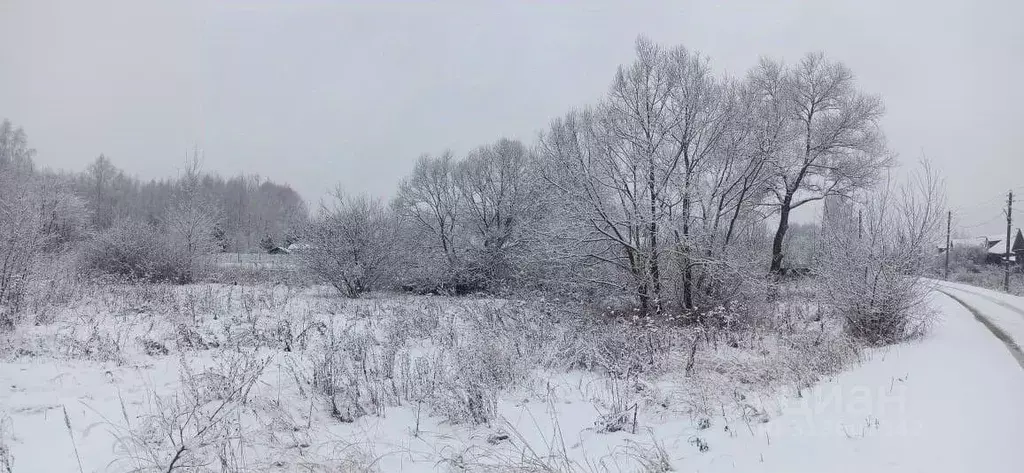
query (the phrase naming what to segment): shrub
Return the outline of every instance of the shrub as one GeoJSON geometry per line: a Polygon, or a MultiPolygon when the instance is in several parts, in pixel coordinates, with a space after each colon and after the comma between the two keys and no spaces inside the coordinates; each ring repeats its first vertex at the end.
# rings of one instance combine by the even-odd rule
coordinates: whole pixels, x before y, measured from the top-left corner
{"type": "Polygon", "coordinates": [[[392,248],[396,237],[397,227],[393,218],[381,202],[365,196],[348,197],[339,190],[334,193],[335,201],[331,207],[322,207],[320,216],[313,222],[307,232],[310,248],[301,253],[302,262],[313,274],[334,287],[346,297],[355,298],[387,282],[394,267],[392,260],[392,248]]]}
{"type": "Polygon", "coordinates": [[[0,473],[13,473],[14,458],[8,445],[8,438],[10,430],[10,419],[0,411],[0,473]]]}
{"type": "Polygon", "coordinates": [[[131,220],[121,220],[108,229],[97,234],[84,245],[81,255],[80,266],[86,272],[106,275],[131,280],[184,283],[191,282],[196,273],[189,271],[193,266],[190,255],[176,247],[170,239],[153,226],[131,220]]]}
{"type": "Polygon", "coordinates": [[[236,456],[243,448],[240,435],[243,406],[249,403],[252,391],[271,359],[258,357],[254,352],[225,352],[213,359],[213,364],[200,371],[182,360],[180,376],[181,385],[178,392],[167,396],[152,394],[151,403],[153,410],[135,419],[130,418],[122,402],[123,425],[111,425],[118,440],[118,450],[124,467],[131,465],[131,471],[160,471],[164,472],[201,471],[218,459],[223,471],[242,471],[236,456]]]}
{"type": "Polygon", "coordinates": [[[24,297],[27,293],[32,267],[44,243],[38,213],[33,210],[38,204],[38,197],[31,186],[21,182],[19,175],[8,170],[0,168],[0,330],[11,330],[14,325],[14,315],[20,311],[24,297]]]}
{"type": "Polygon", "coordinates": [[[873,346],[894,343],[916,335],[924,328],[929,314],[925,304],[929,288],[921,277],[928,269],[928,257],[940,232],[944,207],[941,195],[941,182],[926,164],[921,172],[913,174],[901,187],[901,193],[897,195],[895,183],[890,182],[868,198],[862,209],[855,209],[850,203],[837,201],[826,202],[827,215],[825,244],[819,268],[821,288],[819,293],[828,298],[828,303],[845,319],[847,332],[873,346]]]}
{"type": "Polygon", "coordinates": [[[986,264],[988,254],[984,247],[979,244],[975,246],[961,246],[953,247],[950,251],[950,266],[953,268],[965,268],[969,270],[975,271],[986,264]]]}

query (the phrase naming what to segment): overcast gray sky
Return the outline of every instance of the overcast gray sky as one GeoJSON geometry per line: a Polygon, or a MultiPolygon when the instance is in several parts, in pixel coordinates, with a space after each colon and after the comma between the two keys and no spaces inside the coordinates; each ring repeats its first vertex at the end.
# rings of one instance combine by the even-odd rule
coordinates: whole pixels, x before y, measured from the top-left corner
{"type": "Polygon", "coordinates": [[[79,170],[102,152],[129,172],[146,179],[174,175],[193,142],[205,149],[205,169],[227,174],[251,172],[289,183],[313,202],[335,182],[352,191],[388,196],[419,154],[451,148],[458,153],[505,135],[529,140],[553,118],[576,106],[595,102],[605,92],[617,65],[631,60],[635,37],[642,33],[665,45],[682,44],[708,54],[719,71],[742,75],[762,54],[794,61],[807,51],[820,50],[852,67],[865,91],[880,93],[888,106],[885,128],[892,148],[906,161],[914,161],[922,151],[947,175],[951,205],[962,210],[962,221],[980,233],[997,231],[998,193],[1024,185],[1024,26],[1024,2],[1017,0],[851,1],[676,1],[502,2],[154,1],[0,0],[0,114],[25,127],[42,166],[79,170]]]}

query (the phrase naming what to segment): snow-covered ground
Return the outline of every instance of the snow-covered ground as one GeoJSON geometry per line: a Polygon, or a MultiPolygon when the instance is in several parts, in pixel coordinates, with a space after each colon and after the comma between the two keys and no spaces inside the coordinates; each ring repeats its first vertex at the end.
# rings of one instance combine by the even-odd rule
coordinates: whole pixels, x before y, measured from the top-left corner
{"type": "MultiPolygon", "coordinates": [[[[584,370],[534,370],[523,382],[497,395],[496,416],[487,426],[448,422],[438,411],[403,399],[349,423],[339,422],[309,391],[302,352],[258,348],[238,352],[246,359],[270,359],[246,404],[233,413],[241,427],[231,432],[245,447],[229,453],[260,452],[273,460],[254,471],[561,471],[572,472],[665,471],[730,472],[1024,472],[1024,402],[1024,372],[1003,344],[962,305],[936,292],[932,301],[939,314],[931,332],[921,340],[863,353],[860,363],[807,389],[788,384],[771,390],[758,383],[729,384],[724,376],[760,378],[778,368],[764,361],[782,352],[767,343],[734,350],[725,345],[701,352],[693,377],[684,376],[685,356],[667,358],[665,374],[639,382],[626,382],[584,370]],[[618,429],[598,422],[625,405],[626,412],[618,429]],[[635,404],[637,433],[629,409],[635,404]]],[[[128,353],[121,359],[103,361],[27,355],[0,364],[0,417],[5,417],[1,434],[14,457],[13,472],[128,471],[140,463],[129,457],[145,454],[145,445],[128,441],[147,417],[166,412],[173,393],[181,393],[182,363],[193,367],[235,363],[217,358],[219,350],[183,351],[178,357],[173,351],[169,356],[128,353]]],[[[370,308],[313,306],[304,312],[387,312],[387,303],[434,307],[430,298],[372,302],[370,308]]],[[[129,322],[149,316],[126,312],[117,316],[118,323],[144,327],[146,336],[160,341],[161,324],[129,322]]],[[[1017,314],[999,304],[984,306],[979,298],[979,310],[1009,324],[1017,314]]],[[[283,297],[263,303],[270,314],[291,304],[283,297]]],[[[212,463],[204,471],[222,471],[222,464],[212,463]]],[[[33,336],[47,338],[44,326],[33,336]]]]}
{"type": "Polygon", "coordinates": [[[950,298],[936,294],[933,301],[940,314],[927,338],[876,352],[864,364],[816,386],[813,392],[782,407],[782,414],[761,427],[768,435],[743,431],[733,441],[709,439],[714,446],[707,454],[680,462],[684,471],[694,471],[848,472],[1015,472],[1024,471],[1024,449],[1019,445],[1024,436],[1024,373],[1000,342],[964,308],[950,298]]]}

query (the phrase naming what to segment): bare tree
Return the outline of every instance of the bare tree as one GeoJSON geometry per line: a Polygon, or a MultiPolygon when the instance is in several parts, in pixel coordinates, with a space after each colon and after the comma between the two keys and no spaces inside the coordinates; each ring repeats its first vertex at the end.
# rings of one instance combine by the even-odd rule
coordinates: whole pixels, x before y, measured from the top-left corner
{"type": "Polygon", "coordinates": [[[6,119],[0,126],[0,331],[13,329],[16,315],[28,288],[33,263],[45,243],[41,230],[38,193],[35,187],[32,162],[33,150],[29,148],[26,133],[20,128],[15,129],[6,119]]]}
{"type": "Polygon", "coordinates": [[[661,277],[659,237],[659,226],[665,215],[666,193],[677,170],[683,146],[673,146],[673,134],[681,117],[672,107],[681,80],[680,71],[673,67],[667,53],[649,40],[641,36],[636,43],[636,59],[629,68],[620,67],[617,73],[607,100],[602,106],[605,136],[603,145],[608,148],[606,155],[614,164],[613,178],[621,190],[636,207],[633,216],[643,228],[642,244],[646,250],[640,253],[647,281],[639,287],[641,303],[646,310],[649,300],[653,310],[661,310],[661,277]]]}
{"type": "Polygon", "coordinates": [[[33,167],[32,158],[35,154],[35,150],[29,147],[26,132],[20,127],[16,128],[9,120],[5,119],[0,124],[0,171],[5,170],[16,170],[22,172],[30,171],[33,167]]]}
{"type": "Polygon", "coordinates": [[[91,180],[92,190],[90,197],[91,208],[95,226],[102,229],[111,226],[114,220],[113,210],[114,206],[111,194],[112,181],[121,173],[105,155],[101,154],[87,169],[87,174],[91,180]]]}
{"type": "Polygon", "coordinates": [[[86,202],[75,194],[70,183],[53,174],[45,173],[36,177],[40,202],[39,207],[42,234],[45,235],[46,247],[49,251],[66,249],[73,243],[79,242],[85,239],[87,234],[90,216],[86,202]]]}
{"type": "Polygon", "coordinates": [[[182,274],[186,281],[194,281],[200,278],[208,267],[210,255],[219,249],[214,237],[214,230],[217,224],[217,218],[214,208],[199,199],[183,199],[173,205],[167,212],[163,220],[163,224],[168,233],[169,240],[179,257],[180,264],[183,265],[182,274]]]}
{"type": "Polygon", "coordinates": [[[463,202],[461,224],[470,236],[470,242],[482,256],[480,264],[485,265],[490,278],[509,276],[509,252],[520,244],[525,226],[536,220],[533,210],[537,209],[538,189],[532,167],[532,154],[520,141],[502,139],[490,145],[480,147],[470,153],[466,159],[457,165],[455,179],[463,202]]]}
{"type": "Polygon", "coordinates": [[[763,216],[759,209],[765,198],[766,156],[757,151],[756,104],[753,89],[746,83],[733,83],[722,84],[721,90],[725,111],[719,118],[720,134],[716,134],[715,146],[710,152],[700,186],[699,216],[704,225],[703,232],[711,238],[708,245],[708,251],[721,250],[729,246],[742,226],[759,222],[763,216]]]}
{"type": "Polygon", "coordinates": [[[304,264],[316,275],[339,290],[346,297],[355,298],[368,291],[373,290],[389,280],[397,269],[393,263],[394,249],[398,228],[396,221],[381,201],[366,196],[350,197],[338,188],[333,193],[331,203],[322,205],[320,213],[311,224],[305,236],[312,248],[301,253],[304,264]]]}
{"type": "Polygon", "coordinates": [[[183,267],[181,273],[185,280],[193,281],[201,277],[210,264],[210,255],[216,252],[218,247],[214,237],[214,231],[219,221],[218,208],[202,194],[200,185],[201,173],[201,156],[197,146],[191,156],[187,158],[185,170],[179,180],[180,184],[179,194],[175,201],[167,210],[163,219],[163,225],[167,229],[173,249],[180,255],[177,259],[183,267]]]}
{"type": "MultiPolygon", "coordinates": [[[[693,310],[693,267],[703,263],[697,253],[693,239],[693,229],[696,224],[702,223],[705,228],[715,219],[706,214],[699,216],[702,222],[695,221],[695,206],[704,199],[713,199],[720,188],[727,183],[723,175],[715,176],[716,161],[734,161],[734,156],[723,150],[732,127],[740,123],[732,119],[738,108],[730,86],[712,75],[708,58],[679,46],[670,51],[666,59],[677,83],[672,92],[669,103],[672,119],[670,157],[666,163],[675,174],[667,175],[678,190],[677,197],[666,196],[660,199],[669,212],[673,212],[677,200],[680,206],[673,216],[677,225],[673,230],[676,245],[675,252],[679,258],[683,305],[685,309],[693,310]]],[[[730,166],[717,166],[728,170],[730,166]]]]}
{"type": "Polygon", "coordinates": [[[811,202],[820,201],[830,196],[847,197],[876,183],[882,170],[892,163],[878,123],[884,112],[884,107],[879,97],[862,93],[857,89],[853,74],[845,65],[827,60],[822,53],[811,53],[791,67],[765,59],[751,74],[750,80],[757,90],[761,101],[759,151],[769,158],[769,172],[772,176],[769,187],[779,219],[772,246],[771,271],[777,274],[782,269],[784,240],[792,210],[811,202]]]}
{"type": "Polygon", "coordinates": [[[754,97],[748,84],[724,80],[709,83],[706,79],[689,88],[707,91],[697,97],[708,97],[696,103],[703,105],[688,113],[682,137],[689,136],[690,145],[684,156],[681,188],[683,203],[675,219],[676,253],[681,274],[680,289],[684,309],[692,309],[696,306],[712,307],[733,299],[745,291],[742,286],[754,284],[752,269],[762,250],[760,244],[764,214],[761,206],[765,198],[765,157],[756,152],[755,142],[754,97]],[[685,131],[686,126],[695,131],[685,131]]]}
{"type": "Polygon", "coordinates": [[[651,280],[646,193],[648,176],[641,162],[615,153],[608,141],[607,121],[601,117],[601,111],[585,110],[578,112],[571,112],[563,118],[555,120],[542,136],[540,149],[543,157],[543,175],[546,183],[559,194],[558,204],[562,207],[561,213],[572,220],[574,242],[568,248],[577,253],[575,257],[611,265],[628,275],[628,282],[624,283],[616,278],[592,281],[602,285],[628,288],[645,311],[651,308],[651,280]]]}
{"type": "Polygon", "coordinates": [[[541,148],[549,165],[547,177],[556,189],[560,190],[572,211],[592,233],[584,239],[589,243],[603,242],[605,249],[590,256],[622,268],[630,273],[642,311],[660,310],[662,302],[661,235],[665,230],[662,225],[675,201],[672,190],[684,149],[673,135],[682,119],[673,106],[678,93],[681,72],[671,60],[686,54],[679,49],[671,55],[641,36],[636,45],[637,58],[630,66],[619,68],[606,100],[595,109],[569,115],[555,122],[542,140],[541,148]]]}
{"type": "Polygon", "coordinates": [[[0,170],[0,331],[13,329],[15,317],[20,308],[22,300],[27,291],[33,263],[44,244],[39,216],[37,195],[32,185],[8,170],[0,170]]]}
{"type": "Polygon", "coordinates": [[[750,154],[750,123],[743,114],[750,110],[740,87],[712,76],[708,58],[681,47],[665,50],[640,37],[634,63],[618,70],[606,101],[593,110],[575,112],[554,123],[540,143],[551,187],[560,191],[567,206],[591,232],[582,238],[597,254],[591,256],[624,269],[633,277],[641,309],[658,311],[662,308],[663,253],[674,255],[685,309],[693,309],[694,268],[708,265],[712,244],[724,217],[728,223],[730,237],[740,219],[764,193],[754,190],[760,183],[764,163],[750,154]],[[662,239],[667,235],[674,237],[675,245],[665,245],[662,239]]]}
{"type": "Polygon", "coordinates": [[[461,201],[461,195],[455,183],[455,163],[451,152],[447,151],[437,158],[429,155],[421,156],[414,167],[412,175],[401,183],[395,203],[397,209],[424,231],[431,235],[446,258],[450,261],[454,261],[456,257],[456,233],[461,201]]]}

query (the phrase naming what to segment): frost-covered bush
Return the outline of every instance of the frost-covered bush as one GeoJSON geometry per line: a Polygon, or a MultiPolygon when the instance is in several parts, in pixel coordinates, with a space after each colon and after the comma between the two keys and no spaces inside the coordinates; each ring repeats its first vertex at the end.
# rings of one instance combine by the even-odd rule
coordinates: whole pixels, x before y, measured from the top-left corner
{"type": "Polygon", "coordinates": [[[14,459],[9,446],[10,426],[10,420],[4,412],[0,412],[0,473],[13,473],[14,459]]]}
{"type": "Polygon", "coordinates": [[[26,175],[17,172],[9,168],[0,167],[0,332],[14,328],[15,316],[21,309],[24,298],[29,287],[31,271],[44,243],[39,216],[35,209],[38,204],[38,196],[33,187],[24,181],[26,175]]]}
{"type": "Polygon", "coordinates": [[[88,272],[115,276],[131,280],[173,280],[179,276],[178,271],[168,262],[169,250],[159,231],[152,226],[130,220],[121,220],[108,229],[98,233],[85,244],[81,254],[81,268],[88,272]]]}
{"type": "Polygon", "coordinates": [[[84,244],[81,253],[81,268],[88,273],[105,275],[135,281],[190,283],[202,279],[210,268],[210,256],[216,249],[213,237],[214,219],[200,206],[187,203],[180,203],[169,209],[161,225],[153,225],[130,219],[123,219],[116,222],[109,228],[96,234],[84,244]]]}
{"type": "Polygon", "coordinates": [[[344,296],[354,298],[388,283],[395,268],[393,262],[392,248],[396,237],[397,227],[393,217],[381,203],[366,196],[350,197],[339,191],[335,191],[333,204],[322,208],[320,214],[310,225],[305,236],[310,247],[300,253],[303,264],[320,279],[336,288],[344,296]]]}
{"type": "Polygon", "coordinates": [[[219,464],[223,471],[242,471],[246,465],[242,464],[244,446],[241,437],[241,411],[251,398],[251,393],[270,360],[258,356],[252,352],[224,352],[214,358],[209,367],[192,366],[182,359],[179,390],[171,395],[152,395],[149,411],[136,418],[131,417],[122,403],[123,425],[112,425],[118,440],[116,451],[120,454],[119,464],[133,471],[185,472],[204,471],[210,465],[219,464]]]}
{"type": "Polygon", "coordinates": [[[117,222],[110,228],[96,234],[85,243],[81,251],[80,268],[89,274],[105,275],[132,281],[166,282],[183,283],[192,282],[198,274],[194,269],[195,265],[193,260],[197,257],[184,250],[170,237],[155,226],[126,219],[117,222]]]}
{"type": "Polygon", "coordinates": [[[921,333],[926,327],[930,313],[925,303],[930,286],[920,277],[929,270],[930,262],[928,258],[940,233],[944,206],[941,190],[941,182],[926,164],[921,172],[913,174],[897,194],[895,183],[891,182],[868,197],[862,208],[858,209],[846,202],[832,201],[826,204],[827,215],[825,243],[818,271],[819,275],[820,293],[828,304],[844,319],[847,331],[853,336],[871,345],[881,345],[898,342],[921,333]]]}
{"type": "Polygon", "coordinates": [[[977,245],[954,246],[950,251],[950,264],[951,272],[961,268],[970,272],[978,272],[986,263],[988,254],[984,247],[980,243],[977,245]]]}
{"type": "MultiPolygon", "coordinates": [[[[67,246],[80,237],[84,228],[84,211],[80,200],[63,188],[55,188],[49,182],[26,169],[0,165],[0,330],[12,328],[17,314],[26,310],[37,309],[44,303],[39,294],[54,295],[64,289],[55,287],[61,283],[47,263],[59,261],[67,246]],[[39,286],[49,281],[48,287],[39,286]]],[[[0,153],[11,151],[0,149],[0,153]]]]}

